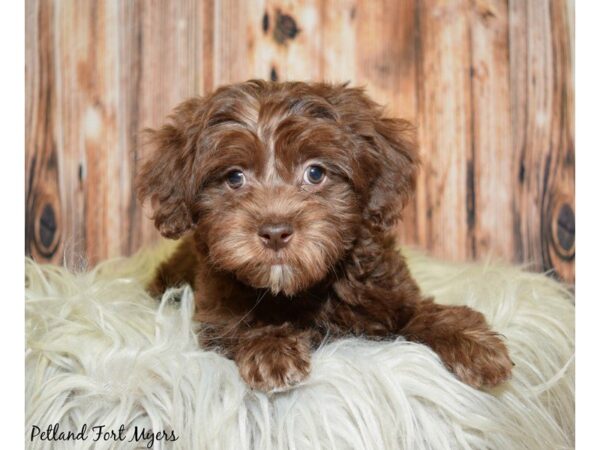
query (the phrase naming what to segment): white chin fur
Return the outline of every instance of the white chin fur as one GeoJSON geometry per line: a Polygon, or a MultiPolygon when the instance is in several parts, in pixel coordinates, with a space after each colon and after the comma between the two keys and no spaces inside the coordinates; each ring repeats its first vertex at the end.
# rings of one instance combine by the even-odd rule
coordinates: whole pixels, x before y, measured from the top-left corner
{"type": "Polygon", "coordinates": [[[284,264],[276,264],[271,266],[269,281],[269,286],[273,294],[277,294],[283,291],[286,292],[286,285],[290,283],[291,277],[291,270],[289,266],[284,264]]]}

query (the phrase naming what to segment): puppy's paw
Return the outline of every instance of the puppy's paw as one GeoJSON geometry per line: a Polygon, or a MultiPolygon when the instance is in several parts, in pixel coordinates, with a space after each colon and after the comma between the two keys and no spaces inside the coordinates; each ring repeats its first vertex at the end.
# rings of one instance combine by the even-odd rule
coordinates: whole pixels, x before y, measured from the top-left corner
{"type": "Polygon", "coordinates": [[[235,357],[241,376],[251,388],[267,392],[283,390],[297,384],[308,376],[310,369],[310,353],[307,343],[296,337],[280,337],[274,338],[257,340],[250,345],[246,345],[243,350],[235,357]]]}
{"type": "Polygon", "coordinates": [[[498,334],[490,329],[483,314],[466,306],[455,306],[435,304],[431,301],[424,301],[415,315],[402,331],[405,337],[410,340],[426,344],[436,352],[448,369],[455,373],[460,380],[476,388],[484,386],[494,386],[505,381],[510,377],[513,365],[506,346],[498,334]]]}
{"type": "Polygon", "coordinates": [[[510,378],[513,365],[506,346],[499,336],[490,330],[481,331],[465,331],[454,336],[447,345],[441,345],[436,350],[444,363],[463,382],[478,389],[483,386],[492,387],[504,382],[510,378]]]}

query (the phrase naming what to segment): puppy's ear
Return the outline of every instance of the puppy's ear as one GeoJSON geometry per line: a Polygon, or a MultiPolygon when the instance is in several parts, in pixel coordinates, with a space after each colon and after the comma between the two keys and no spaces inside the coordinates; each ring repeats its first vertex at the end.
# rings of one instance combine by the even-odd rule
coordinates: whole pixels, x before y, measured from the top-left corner
{"type": "Polygon", "coordinates": [[[368,140],[375,151],[379,170],[378,176],[372,181],[367,209],[368,219],[375,225],[385,228],[391,227],[400,219],[402,210],[415,191],[419,162],[414,127],[407,121],[401,119],[377,118],[374,121],[374,135],[368,140]]]}
{"type": "Polygon", "coordinates": [[[199,134],[202,128],[201,117],[204,102],[199,98],[192,98],[176,107],[168,122],[159,129],[145,131],[150,154],[136,176],[136,191],[141,202],[150,198],[153,214],[153,219],[156,227],[162,235],[168,238],[176,239],[193,226],[191,203],[193,199],[193,174],[192,170],[199,134]]]}
{"type": "Polygon", "coordinates": [[[415,189],[419,160],[414,128],[408,121],[383,117],[383,108],[374,102],[359,88],[348,88],[344,85],[330,87],[330,91],[326,97],[337,109],[344,125],[349,128],[358,139],[358,146],[361,150],[357,158],[361,167],[363,176],[367,178],[366,184],[368,190],[364,212],[365,219],[370,221],[376,227],[386,229],[394,225],[401,216],[401,211],[412,195],[415,189]]]}

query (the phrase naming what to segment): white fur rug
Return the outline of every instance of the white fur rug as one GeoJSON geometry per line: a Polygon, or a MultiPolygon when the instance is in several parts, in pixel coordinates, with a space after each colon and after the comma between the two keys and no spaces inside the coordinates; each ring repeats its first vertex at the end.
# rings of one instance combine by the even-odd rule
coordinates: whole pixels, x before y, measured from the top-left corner
{"type": "Polygon", "coordinates": [[[217,354],[199,349],[194,336],[192,292],[183,290],[181,304],[172,301],[174,291],[164,297],[160,306],[142,290],[156,262],[170,250],[164,247],[128,259],[105,262],[88,273],[73,274],[62,268],[26,263],[26,448],[148,448],[212,449],[503,449],[561,449],[574,447],[574,310],[572,294],[550,278],[511,267],[449,264],[409,252],[409,265],[424,291],[444,303],[465,303],[483,312],[496,330],[506,336],[515,366],[512,381],[490,392],[477,391],[457,381],[426,346],[402,341],[379,343],[358,339],[341,340],[320,348],[313,356],[313,371],[306,382],[286,392],[270,395],[250,391],[242,381],[234,363],[217,354]],[[87,440],[66,440],[68,431],[85,436],[87,440]],[[107,434],[94,442],[100,425],[107,434]],[[144,427],[148,439],[138,436],[144,427]],[[177,441],[165,441],[162,432],[177,441]],[[121,426],[123,440],[116,440],[121,426]],[[59,428],[48,434],[48,426],[59,428]],[[157,433],[152,442],[149,433],[157,433]]]}

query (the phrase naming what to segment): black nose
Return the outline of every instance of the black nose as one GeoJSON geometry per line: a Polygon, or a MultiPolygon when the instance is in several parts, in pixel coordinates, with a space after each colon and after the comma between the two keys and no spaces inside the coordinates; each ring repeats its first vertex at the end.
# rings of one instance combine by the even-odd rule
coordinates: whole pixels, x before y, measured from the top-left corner
{"type": "Polygon", "coordinates": [[[283,224],[268,224],[262,225],[259,229],[258,234],[265,246],[274,250],[278,250],[286,246],[292,238],[293,228],[288,224],[283,224]]]}

